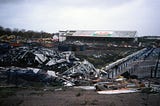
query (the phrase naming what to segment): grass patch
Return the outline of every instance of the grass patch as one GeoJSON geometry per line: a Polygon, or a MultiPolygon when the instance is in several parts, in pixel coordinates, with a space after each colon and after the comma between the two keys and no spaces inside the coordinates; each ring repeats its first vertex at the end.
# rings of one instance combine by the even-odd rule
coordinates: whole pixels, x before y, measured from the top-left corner
{"type": "Polygon", "coordinates": [[[85,100],[85,101],[80,104],[82,105],[87,105],[88,103],[89,102],[85,100]]]}
{"type": "Polygon", "coordinates": [[[9,96],[15,95],[17,91],[17,88],[0,88],[0,98],[7,98],[9,96]]]}
{"type": "Polygon", "coordinates": [[[98,105],[98,100],[92,100],[90,104],[93,105],[98,105]]]}
{"type": "Polygon", "coordinates": [[[113,102],[111,102],[109,106],[115,106],[117,105],[113,102]]]}
{"type": "Polygon", "coordinates": [[[30,95],[32,95],[43,96],[44,94],[44,92],[31,92],[30,95]]]}
{"type": "Polygon", "coordinates": [[[80,91],[79,93],[76,94],[76,97],[82,96],[81,95],[80,91]]]}
{"type": "Polygon", "coordinates": [[[0,99],[0,106],[17,106],[21,105],[24,101],[20,99],[10,100],[11,99],[2,98],[4,99],[0,99]]]}

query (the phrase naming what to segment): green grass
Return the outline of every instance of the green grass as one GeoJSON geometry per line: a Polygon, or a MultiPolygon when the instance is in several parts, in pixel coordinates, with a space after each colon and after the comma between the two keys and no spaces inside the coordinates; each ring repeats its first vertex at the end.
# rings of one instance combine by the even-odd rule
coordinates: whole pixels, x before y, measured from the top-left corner
{"type": "Polygon", "coordinates": [[[15,94],[17,90],[17,88],[0,88],[0,98],[7,98],[9,96],[15,95],[15,94]]]}

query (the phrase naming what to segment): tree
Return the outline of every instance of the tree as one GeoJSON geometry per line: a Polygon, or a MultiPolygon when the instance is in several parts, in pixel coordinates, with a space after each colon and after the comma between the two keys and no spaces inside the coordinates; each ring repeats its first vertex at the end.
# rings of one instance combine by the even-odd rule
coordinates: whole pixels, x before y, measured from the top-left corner
{"type": "Polygon", "coordinates": [[[8,36],[11,35],[12,31],[10,28],[5,28],[5,31],[8,36]]]}
{"type": "Polygon", "coordinates": [[[0,31],[3,31],[4,28],[1,26],[0,27],[0,31]]]}
{"type": "Polygon", "coordinates": [[[1,25],[0,27],[0,36],[4,35],[5,33],[4,29],[1,25]]]}

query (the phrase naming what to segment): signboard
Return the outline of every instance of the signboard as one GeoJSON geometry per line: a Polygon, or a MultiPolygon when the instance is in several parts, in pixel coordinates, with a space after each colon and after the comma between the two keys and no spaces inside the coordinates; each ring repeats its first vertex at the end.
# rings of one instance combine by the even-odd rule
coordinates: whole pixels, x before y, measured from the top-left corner
{"type": "Polygon", "coordinates": [[[91,35],[96,36],[102,36],[111,37],[113,33],[114,32],[108,31],[97,31],[95,32],[91,35]]]}

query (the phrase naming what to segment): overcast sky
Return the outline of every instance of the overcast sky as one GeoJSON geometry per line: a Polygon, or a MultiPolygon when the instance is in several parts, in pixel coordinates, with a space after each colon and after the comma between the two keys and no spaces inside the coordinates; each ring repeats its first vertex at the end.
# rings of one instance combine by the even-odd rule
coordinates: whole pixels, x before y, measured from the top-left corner
{"type": "Polygon", "coordinates": [[[160,0],[0,0],[0,25],[4,27],[24,29],[28,30],[41,31],[52,32],[50,33],[57,32],[60,30],[137,30],[139,35],[160,35],[160,0]]]}

